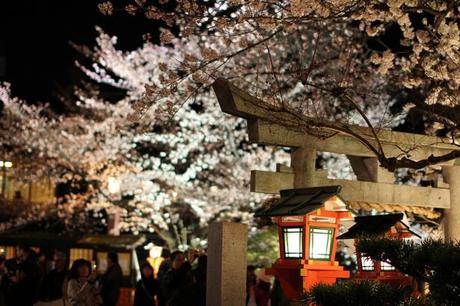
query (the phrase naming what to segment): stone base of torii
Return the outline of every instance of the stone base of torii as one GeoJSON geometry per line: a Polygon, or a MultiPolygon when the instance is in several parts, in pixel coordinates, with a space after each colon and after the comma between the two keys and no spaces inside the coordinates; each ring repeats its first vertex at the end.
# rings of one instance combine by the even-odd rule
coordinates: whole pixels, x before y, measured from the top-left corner
{"type": "MultiPolygon", "coordinates": [[[[435,182],[437,188],[400,185],[394,184],[394,174],[380,167],[373,153],[352,137],[340,134],[324,139],[317,138],[298,131],[293,131],[268,121],[270,112],[260,106],[260,101],[234,86],[225,80],[219,79],[214,83],[213,87],[223,111],[248,120],[248,133],[251,142],[292,148],[290,167],[280,165],[275,172],[251,171],[251,191],[269,194],[277,194],[283,189],[337,185],[343,186],[341,196],[355,207],[365,202],[370,207],[374,206],[414,212],[430,217],[440,215],[433,208],[443,209],[443,223],[446,240],[460,240],[460,161],[453,160],[436,166],[442,167],[442,178],[435,182]],[[330,152],[347,155],[358,180],[356,181],[327,179],[324,173],[315,169],[316,151],[330,152]]],[[[224,222],[210,225],[208,240],[207,306],[241,306],[246,304],[246,259],[247,229],[245,225],[224,222]]],[[[429,136],[381,130],[377,132],[387,157],[399,156],[403,150],[410,151],[411,158],[415,160],[445,154],[459,148],[444,142],[438,138],[429,136]]],[[[370,131],[366,128],[356,127],[369,142],[375,141],[370,131]]]]}

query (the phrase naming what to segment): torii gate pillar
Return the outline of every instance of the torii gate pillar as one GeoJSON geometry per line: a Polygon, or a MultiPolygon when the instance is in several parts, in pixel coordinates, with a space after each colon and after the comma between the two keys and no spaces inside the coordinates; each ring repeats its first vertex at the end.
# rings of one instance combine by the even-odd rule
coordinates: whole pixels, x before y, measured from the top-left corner
{"type": "Polygon", "coordinates": [[[315,167],[317,155],[316,149],[312,148],[304,147],[299,147],[297,148],[293,148],[291,154],[291,167],[294,173],[294,188],[301,188],[310,187],[314,186],[315,174],[315,167]]]}
{"type": "Polygon", "coordinates": [[[445,229],[445,240],[460,241],[460,166],[443,166],[443,176],[445,181],[449,184],[450,194],[450,208],[444,210],[444,219],[443,221],[445,229]]]}

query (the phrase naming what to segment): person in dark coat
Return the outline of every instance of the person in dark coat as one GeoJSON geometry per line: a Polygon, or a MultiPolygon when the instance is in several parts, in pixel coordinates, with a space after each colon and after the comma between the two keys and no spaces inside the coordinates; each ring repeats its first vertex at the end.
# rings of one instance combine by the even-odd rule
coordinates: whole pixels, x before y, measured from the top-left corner
{"type": "Polygon", "coordinates": [[[167,306],[206,306],[206,283],[207,255],[199,255],[198,260],[197,266],[193,272],[193,282],[184,286],[176,291],[172,297],[168,302],[167,306]]]}
{"type": "Polygon", "coordinates": [[[256,273],[257,279],[257,281],[254,292],[255,296],[256,305],[259,306],[268,306],[270,303],[270,292],[272,280],[272,276],[268,275],[265,273],[265,269],[258,269],[256,273]]]}
{"type": "Polygon", "coordinates": [[[112,252],[107,254],[107,270],[102,277],[102,287],[101,294],[104,306],[116,306],[120,295],[120,290],[123,280],[123,276],[121,267],[118,262],[118,254],[112,252]]]}
{"type": "Polygon", "coordinates": [[[246,292],[246,305],[254,304],[255,302],[255,296],[254,296],[256,281],[257,281],[257,277],[255,273],[255,266],[251,265],[247,265],[247,271],[246,292]]]}
{"type": "Polygon", "coordinates": [[[36,288],[37,284],[36,279],[34,276],[34,267],[31,262],[26,261],[18,264],[16,275],[10,277],[11,283],[5,295],[5,299],[6,305],[17,306],[15,305],[28,306],[32,306],[37,300],[37,295],[36,288]]]}
{"type": "Polygon", "coordinates": [[[169,301],[174,295],[177,291],[193,282],[193,277],[191,269],[191,264],[185,260],[185,256],[183,252],[179,251],[176,251],[171,254],[170,261],[171,265],[169,270],[162,276],[160,286],[161,284],[162,294],[166,305],[170,305],[169,301]]]}
{"type": "Polygon", "coordinates": [[[2,280],[0,285],[0,289],[2,293],[2,306],[7,305],[8,294],[9,294],[11,288],[16,282],[16,277],[18,268],[18,264],[16,260],[17,259],[9,259],[4,262],[3,267],[4,271],[3,272],[2,280]]]}
{"type": "Polygon", "coordinates": [[[287,306],[291,305],[290,300],[285,296],[280,283],[279,279],[275,276],[273,287],[271,291],[270,298],[271,306],[287,306]]]}
{"type": "Polygon", "coordinates": [[[0,256],[0,306],[5,306],[4,288],[7,283],[8,283],[7,279],[8,277],[7,273],[7,269],[5,265],[6,260],[4,256],[0,256]]]}
{"type": "Polygon", "coordinates": [[[170,257],[170,253],[166,258],[160,265],[159,270],[157,274],[157,280],[160,286],[159,305],[160,306],[165,306],[166,304],[166,299],[163,294],[162,284],[164,283],[164,277],[167,273],[171,267],[170,257]]]}
{"type": "Polygon", "coordinates": [[[63,287],[67,272],[66,255],[62,252],[55,252],[53,259],[53,263],[54,267],[48,274],[46,274],[41,283],[39,291],[39,300],[45,302],[49,302],[58,300],[62,300],[63,296],[63,287]]]}
{"type": "Polygon", "coordinates": [[[158,299],[160,288],[159,290],[159,285],[157,281],[154,277],[154,270],[148,262],[145,262],[142,266],[141,270],[142,272],[142,279],[137,282],[135,292],[134,302],[134,306],[158,306],[158,299]]]}

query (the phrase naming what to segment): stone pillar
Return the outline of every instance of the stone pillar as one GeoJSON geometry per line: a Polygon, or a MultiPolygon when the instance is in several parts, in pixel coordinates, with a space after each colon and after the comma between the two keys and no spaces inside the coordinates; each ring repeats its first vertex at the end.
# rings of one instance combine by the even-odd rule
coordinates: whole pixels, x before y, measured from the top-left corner
{"type": "Polygon", "coordinates": [[[206,306],[241,306],[245,305],[246,294],[247,260],[247,226],[243,224],[226,222],[218,222],[210,224],[208,232],[208,246],[207,279],[206,306]]]}
{"type": "Polygon", "coordinates": [[[383,183],[394,184],[395,178],[394,173],[388,171],[388,170],[381,167],[377,158],[371,157],[347,156],[353,169],[353,170],[359,181],[366,181],[383,183]]]}
{"type": "Polygon", "coordinates": [[[294,188],[303,188],[308,187],[315,186],[315,175],[316,167],[315,167],[317,155],[316,149],[307,147],[300,147],[298,148],[292,148],[291,157],[291,167],[294,173],[294,188]]]}
{"type": "Polygon", "coordinates": [[[442,168],[443,172],[444,180],[449,183],[450,195],[450,209],[445,209],[444,212],[444,221],[443,219],[446,240],[460,241],[460,166],[446,166],[442,168]]]}

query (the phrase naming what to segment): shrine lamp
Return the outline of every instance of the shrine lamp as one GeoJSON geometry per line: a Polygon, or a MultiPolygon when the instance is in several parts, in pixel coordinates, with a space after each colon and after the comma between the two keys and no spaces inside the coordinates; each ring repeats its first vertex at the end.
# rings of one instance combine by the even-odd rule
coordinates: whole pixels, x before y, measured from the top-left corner
{"type": "Polygon", "coordinates": [[[287,259],[296,259],[305,258],[321,260],[330,260],[332,252],[332,248],[336,232],[336,217],[335,212],[347,211],[344,201],[337,194],[340,189],[339,185],[330,187],[321,187],[298,189],[285,190],[281,191],[281,199],[269,208],[256,213],[256,217],[267,216],[272,217],[279,227],[280,231],[280,249],[282,250],[281,257],[287,259]],[[333,214],[323,214],[316,212],[324,206],[325,210],[333,212],[333,214]]]}
{"type": "Polygon", "coordinates": [[[311,288],[313,284],[318,282],[327,283],[335,282],[336,278],[349,278],[349,273],[345,271],[335,261],[336,243],[339,221],[344,218],[351,218],[345,203],[339,195],[341,186],[326,186],[319,187],[284,190],[280,192],[280,199],[273,203],[270,207],[261,209],[255,213],[255,217],[271,217],[273,222],[278,225],[280,249],[280,257],[268,272],[280,278],[283,289],[290,298],[298,298],[303,292],[311,288]]]}
{"type": "MultiPolygon", "coordinates": [[[[354,219],[355,224],[349,228],[347,232],[337,237],[337,239],[354,239],[356,247],[358,239],[363,236],[378,237],[383,237],[395,239],[421,239],[420,235],[410,229],[408,225],[403,222],[404,213],[390,213],[392,214],[356,216],[354,219]]],[[[383,282],[391,285],[395,285],[403,287],[408,286],[412,286],[412,279],[408,276],[396,270],[394,266],[387,262],[373,260],[356,248],[357,264],[358,268],[352,279],[358,280],[369,279],[383,282]]]]}

